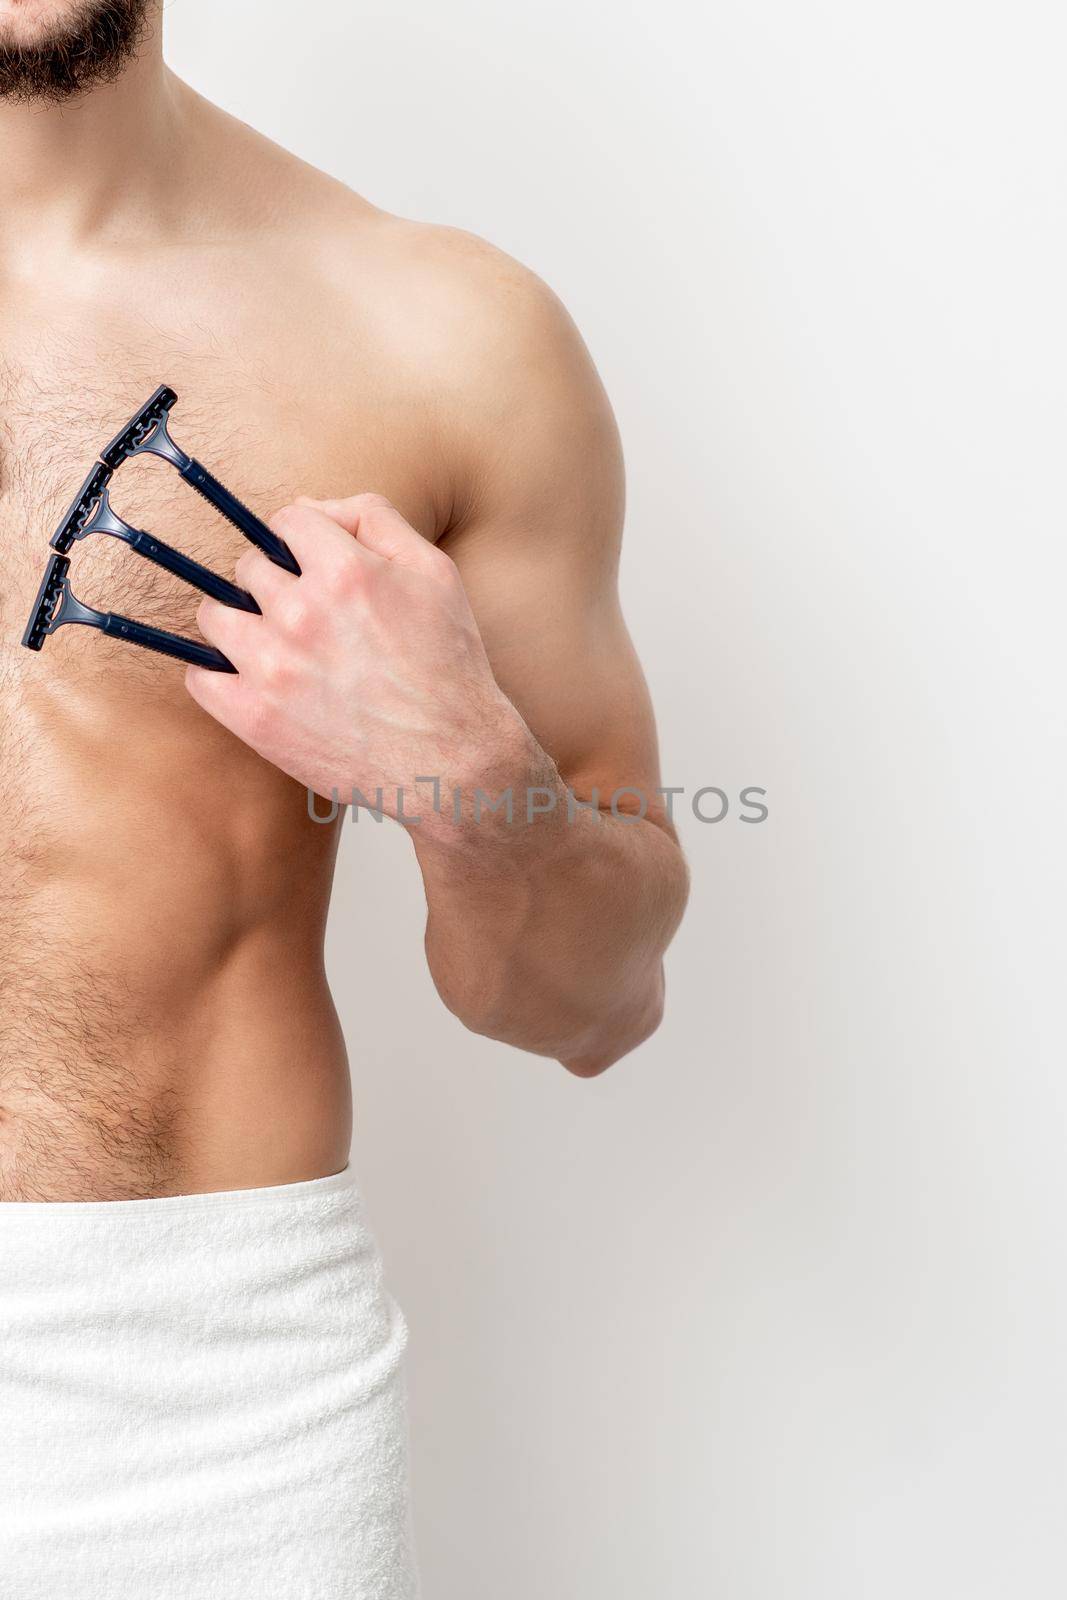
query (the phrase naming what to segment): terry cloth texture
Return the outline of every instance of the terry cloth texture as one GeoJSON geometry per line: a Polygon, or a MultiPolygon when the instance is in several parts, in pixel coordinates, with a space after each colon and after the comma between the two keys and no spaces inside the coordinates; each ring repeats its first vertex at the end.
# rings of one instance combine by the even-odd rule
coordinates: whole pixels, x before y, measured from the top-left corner
{"type": "Polygon", "coordinates": [[[0,1203],[0,1597],[17,1600],[414,1600],[419,1593],[411,1534],[403,1370],[405,1320],[382,1284],[380,1258],[349,1170],[330,1178],[265,1189],[116,1202],[0,1203]]]}

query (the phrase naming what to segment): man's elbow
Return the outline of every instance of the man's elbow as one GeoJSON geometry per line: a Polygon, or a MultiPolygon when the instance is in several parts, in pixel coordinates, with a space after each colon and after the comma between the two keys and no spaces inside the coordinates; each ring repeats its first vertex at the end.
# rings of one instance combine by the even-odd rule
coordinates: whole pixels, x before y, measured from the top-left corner
{"type": "Polygon", "coordinates": [[[510,1006],[485,1003],[486,995],[446,993],[439,988],[447,1007],[470,1031],[527,1052],[557,1060],[569,1072],[579,1078],[595,1078],[647,1040],[658,1029],[664,1013],[664,985],[662,967],[651,978],[644,993],[628,993],[624,1002],[597,1006],[581,1016],[552,1016],[547,1009],[535,1018],[518,1016],[510,1006]]]}
{"type": "Polygon", "coordinates": [[[638,1007],[628,1006],[624,1014],[614,1014],[603,1018],[577,1048],[554,1052],[562,1066],[573,1075],[582,1078],[597,1077],[649,1039],[659,1027],[663,1019],[665,990],[663,971],[660,966],[649,988],[649,992],[638,1007]]]}

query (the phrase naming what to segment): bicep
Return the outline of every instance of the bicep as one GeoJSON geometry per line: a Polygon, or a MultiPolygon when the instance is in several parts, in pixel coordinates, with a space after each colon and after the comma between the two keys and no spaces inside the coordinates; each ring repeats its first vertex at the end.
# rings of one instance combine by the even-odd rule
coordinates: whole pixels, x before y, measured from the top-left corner
{"type": "MultiPolygon", "coordinates": [[[[522,389],[512,391],[502,424],[489,432],[480,452],[468,514],[442,542],[460,570],[497,679],[576,794],[609,806],[614,791],[630,789],[645,795],[652,818],[661,816],[655,792],[659,777],[654,719],[645,680],[619,605],[617,575],[624,503],[622,458],[614,418],[590,359],[568,319],[555,318],[525,369],[522,389]]],[[[619,810],[637,810],[636,796],[619,798],[619,810]]]]}

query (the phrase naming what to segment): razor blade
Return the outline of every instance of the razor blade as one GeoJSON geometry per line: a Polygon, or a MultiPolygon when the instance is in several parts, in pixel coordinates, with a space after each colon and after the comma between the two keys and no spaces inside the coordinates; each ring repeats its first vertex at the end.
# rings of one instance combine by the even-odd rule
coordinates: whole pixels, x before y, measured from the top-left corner
{"type": "Polygon", "coordinates": [[[110,504],[108,489],[113,470],[108,464],[98,464],[88,476],[52,537],[50,546],[62,554],[67,554],[75,543],[94,533],[109,535],[123,541],[139,555],[228,606],[260,615],[260,607],[249,593],[151,534],[133,527],[115,513],[110,504]]]}
{"type": "Polygon", "coordinates": [[[177,399],[176,391],[162,384],[101,453],[101,462],[113,472],[126,460],[141,454],[153,454],[173,466],[181,476],[250,541],[275,563],[296,576],[300,576],[300,568],[287,545],[198,461],[179,447],[168,432],[169,414],[177,399]]]}
{"type": "Polygon", "coordinates": [[[111,612],[102,612],[79,601],[71,589],[69,579],[70,559],[58,551],[50,559],[22,639],[22,644],[31,650],[40,651],[48,637],[66,624],[79,624],[93,627],[111,637],[133,643],[160,654],[211,670],[234,674],[236,669],[220,651],[195,641],[111,612]]]}

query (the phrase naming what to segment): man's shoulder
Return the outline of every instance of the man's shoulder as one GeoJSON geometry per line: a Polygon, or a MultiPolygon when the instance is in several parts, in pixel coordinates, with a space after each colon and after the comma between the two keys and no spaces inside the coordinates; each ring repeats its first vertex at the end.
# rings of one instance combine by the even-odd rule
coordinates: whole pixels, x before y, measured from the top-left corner
{"type": "Polygon", "coordinates": [[[325,221],[319,237],[321,267],[346,299],[360,328],[370,320],[393,361],[421,372],[447,388],[508,385],[578,340],[574,325],[556,294],[535,272],[486,239],[456,227],[407,219],[375,208],[352,194],[325,221]]]}
{"type": "Polygon", "coordinates": [[[359,349],[369,338],[401,373],[409,364],[432,381],[451,387],[463,384],[482,394],[581,360],[585,348],[558,296],[537,273],[482,237],[458,227],[410,219],[386,211],[341,182],[215,108],[208,109],[220,142],[230,155],[220,190],[249,220],[248,238],[266,251],[308,300],[320,295],[342,343],[349,334],[359,349]]]}
{"type": "Polygon", "coordinates": [[[380,208],[331,177],[272,147],[264,155],[272,171],[259,174],[257,188],[272,192],[268,248],[277,295],[302,309],[293,321],[313,359],[315,378],[359,406],[371,401],[396,431],[409,426],[451,478],[439,496],[442,502],[463,503],[475,482],[484,488],[489,473],[530,475],[533,462],[559,463],[563,455],[610,458],[613,473],[618,450],[614,420],[585,343],[558,296],[539,275],[500,247],[463,228],[405,218],[380,208]]]}
{"type": "Polygon", "coordinates": [[[223,221],[236,224],[252,249],[263,251],[308,294],[324,293],[335,313],[349,307],[353,321],[366,331],[370,318],[396,358],[409,346],[423,365],[437,354],[452,361],[462,354],[469,368],[480,361],[527,360],[532,346],[575,337],[572,322],[554,292],[536,273],[494,244],[462,228],[406,218],[386,211],[342,182],[200,99],[204,147],[217,155],[210,191],[223,221]]]}

